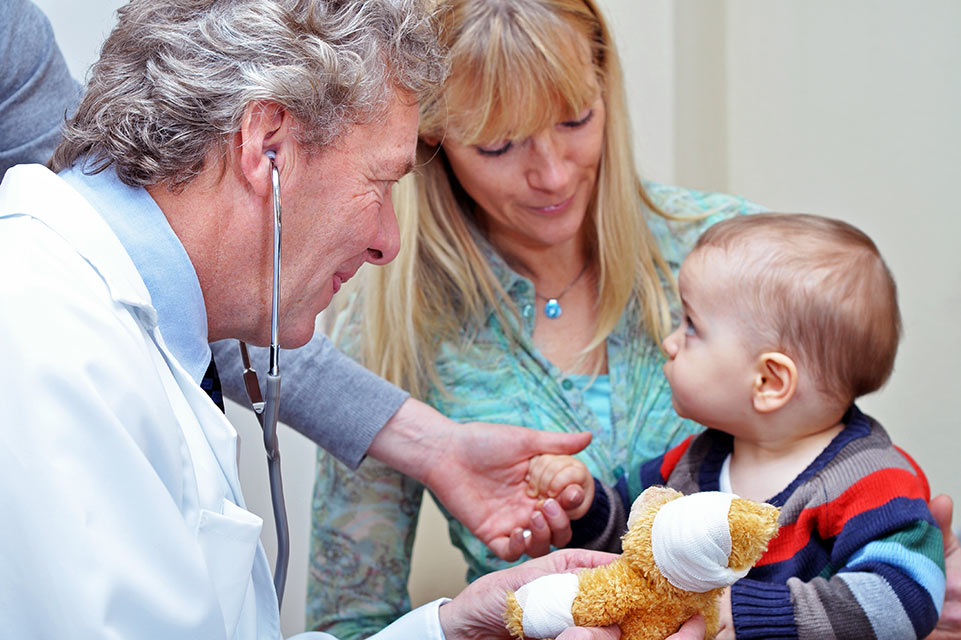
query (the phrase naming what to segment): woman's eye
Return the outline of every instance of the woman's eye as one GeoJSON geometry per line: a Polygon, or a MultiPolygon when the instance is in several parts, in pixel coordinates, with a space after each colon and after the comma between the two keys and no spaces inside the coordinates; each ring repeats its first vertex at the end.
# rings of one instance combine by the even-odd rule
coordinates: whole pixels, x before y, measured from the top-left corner
{"type": "Polygon", "coordinates": [[[561,125],[568,128],[578,128],[588,123],[593,117],[594,113],[594,109],[589,109],[586,113],[577,119],[563,122],[562,121],[561,125]]]}
{"type": "Polygon", "coordinates": [[[478,145],[475,147],[479,153],[483,155],[496,157],[505,153],[514,145],[510,140],[492,145],[478,145]]]}

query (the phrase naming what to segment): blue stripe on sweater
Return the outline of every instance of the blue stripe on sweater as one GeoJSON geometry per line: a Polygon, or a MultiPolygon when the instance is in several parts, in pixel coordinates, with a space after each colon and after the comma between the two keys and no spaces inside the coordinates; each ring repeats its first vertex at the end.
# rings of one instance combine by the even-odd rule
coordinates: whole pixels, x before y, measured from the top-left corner
{"type": "Polygon", "coordinates": [[[945,577],[943,569],[925,555],[911,550],[896,542],[884,541],[872,541],[852,556],[848,563],[848,568],[857,569],[860,564],[877,562],[900,568],[918,584],[926,590],[940,615],[945,593],[945,577]]]}
{"type": "Polygon", "coordinates": [[[641,467],[639,471],[641,487],[645,489],[652,486],[659,485],[665,485],[667,481],[660,473],[660,468],[665,457],[662,455],[644,463],[641,467]]]}
{"type": "Polygon", "coordinates": [[[936,527],[925,500],[900,496],[894,498],[883,504],[855,515],[844,524],[842,533],[835,538],[836,542],[831,553],[833,560],[837,566],[847,557],[861,549],[866,540],[884,537],[904,527],[911,526],[922,520],[936,527]]]}

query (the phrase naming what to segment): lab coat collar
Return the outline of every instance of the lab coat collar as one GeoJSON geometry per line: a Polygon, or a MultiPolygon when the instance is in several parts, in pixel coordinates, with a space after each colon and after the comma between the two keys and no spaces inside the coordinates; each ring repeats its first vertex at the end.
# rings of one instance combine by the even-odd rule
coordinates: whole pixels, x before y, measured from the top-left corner
{"type": "Polygon", "coordinates": [[[151,295],[128,252],[111,228],[89,202],[66,182],[41,165],[19,165],[8,169],[0,186],[0,202],[4,203],[0,218],[22,216],[33,218],[44,224],[61,237],[98,272],[108,288],[114,301],[130,308],[147,331],[151,333],[189,402],[196,413],[221,469],[229,484],[232,499],[240,506],[244,506],[240,487],[236,456],[236,431],[196,382],[190,380],[193,374],[185,369],[174,351],[165,343],[162,328],[158,326],[158,314],[151,302],[151,295]]]}
{"type": "Polygon", "coordinates": [[[157,325],[158,319],[147,288],[125,249],[111,229],[84,198],[42,165],[19,165],[8,169],[0,186],[0,200],[6,204],[0,216],[5,217],[24,215],[41,221],[58,234],[98,271],[106,284],[114,301],[135,309],[143,325],[152,331],[157,325]],[[44,197],[36,197],[41,192],[44,197]]]}
{"type": "Polygon", "coordinates": [[[118,237],[148,289],[153,307],[157,310],[160,330],[169,349],[197,384],[203,378],[211,358],[207,337],[207,318],[203,295],[195,269],[185,249],[158,205],[144,188],[128,186],[121,181],[112,166],[97,174],[85,174],[81,162],[58,175],[88,201],[118,237]]]}

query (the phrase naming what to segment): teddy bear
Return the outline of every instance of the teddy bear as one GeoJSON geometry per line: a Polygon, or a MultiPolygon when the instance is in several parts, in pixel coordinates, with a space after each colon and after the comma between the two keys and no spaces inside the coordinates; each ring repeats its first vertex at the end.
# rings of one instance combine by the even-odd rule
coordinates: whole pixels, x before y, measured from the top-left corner
{"type": "Polygon", "coordinates": [[[718,604],[723,590],[745,575],[760,558],[778,529],[779,508],[721,492],[704,492],[687,495],[666,487],[649,487],[634,501],[628,520],[628,529],[622,538],[622,553],[612,564],[571,574],[556,574],[541,577],[508,594],[504,617],[508,629],[515,638],[552,638],[569,626],[620,626],[623,640],[663,640],[694,614],[703,614],[709,639],[719,631],[718,604]]]}

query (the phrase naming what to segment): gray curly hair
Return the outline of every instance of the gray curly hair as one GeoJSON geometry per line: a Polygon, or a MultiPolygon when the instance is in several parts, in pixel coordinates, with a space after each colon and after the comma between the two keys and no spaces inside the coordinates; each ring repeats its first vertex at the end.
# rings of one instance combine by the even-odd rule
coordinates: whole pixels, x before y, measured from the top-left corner
{"type": "Polygon", "coordinates": [[[422,0],[133,0],[118,11],[119,21],[104,43],[99,61],[93,66],[85,96],[72,119],[65,126],[64,139],[49,162],[54,171],[69,167],[85,157],[85,171],[100,172],[113,164],[122,182],[132,186],[146,186],[166,182],[174,189],[184,186],[202,170],[208,152],[218,145],[222,150],[229,135],[238,131],[245,108],[253,101],[272,101],[286,108],[296,118],[296,138],[310,149],[320,149],[338,139],[353,124],[374,119],[386,112],[392,90],[403,89],[422,101],[438,87],[447,73],[445,50],[438,44],[436,24],[422,0]]]}

